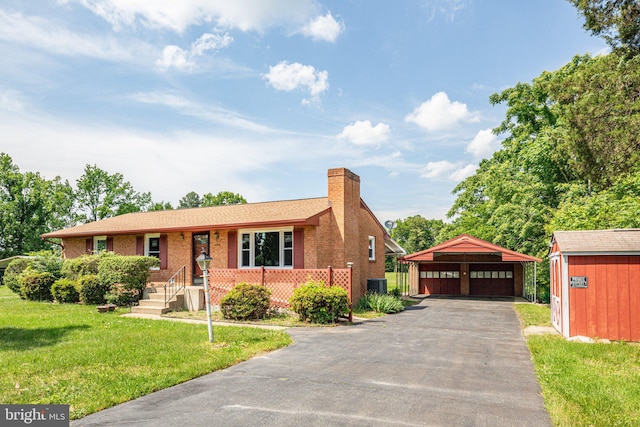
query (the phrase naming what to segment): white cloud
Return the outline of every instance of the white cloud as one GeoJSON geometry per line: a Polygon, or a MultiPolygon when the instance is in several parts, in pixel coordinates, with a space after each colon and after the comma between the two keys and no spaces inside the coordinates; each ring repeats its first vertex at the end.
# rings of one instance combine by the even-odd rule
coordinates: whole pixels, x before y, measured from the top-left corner
{"type": "Polygon", "coordinates": [[[0,109],[11,112],[24,112],[27,108],[27,104],[22,94],[18,91],[10,89],[2,90],[4,89],[0,88],[0,109]]]}
{"type": "Polygon", "coordinates": [[[424,102],[410,114],[405,117],[405,121],[415,123],[428,131],[439,131],[449,129],[453,127],[460,122],[478,122],[477,114],[469,112],[465,104],[455,101],[451,102],[446,92],[438,92],[432,96],[429,100],[424,102]]]}
{"type": "Polygon", "coordinates": [[[383,123],[379,123],[373,127],[371,121],[366,120],[364,121],[358,121],[346,126],[341,133],[336,136],[339,138],[346,139],[357,145],[373,145],[377,146],[387,141],[389,137],[390,131],[389,125],[383,123]]]}
{"type": "Polygon", "coordinates": [[[188,71],[195,68],[195,58],[205,55],[208,51],[217,50],[228,47],[234,39],[227,34],[221,35],[217,34],[205,33],[192,44],[190,50],[186,51],[178,46],[174,45],[169,45],[164,48],[161,57],[156,61],[156,65],[162,68],[167,69],[173,67],[183,71],[188,71]]]}
{"type": "Polygon", "coordinates": [[[492,131],[492,129],[480,130],[471,142],[466,146],[465,152],[470,153],[477,159],[487,158],[491,156],[492,154],[499,146],[496,135],[492,131]]]}
{"type": "Polygon", "coordinates": [[[218,27],[261,32],[272,26],[288,26],[299,27],[318,11],[319,5],[313,0],[205,0],[59,0],[63,3],[77,2],[82,5],[111,24],[116,31],[124,27],[135,27],[139,25],[146,27],[183,33],[189,26],[211,23],[218,27]]]}
{"type": "Polygon", "coordinates": [[[344,24],[335,20],[335,19],[330,12],[323,16],[319,16],[315,19],[303,27],[301,31],[304,35],[308,36],[316,40],[321,40],[331,42],[335,42],[337,38],[343,30],[344,24]]]}
{"type": "Polygon", "coordinates": [[[137,41],[128,40],[126,44],[109,37],[98,37],[86,34],[75,33],[49,20],[39,17],[28,16],[18,13],[8,13],[0,8],[0,40],[26,45],[39,50],[63,56],[83,56],[112,61],[121,61],[136,62],[149,56],[151,52],[155,50],[148,45],[137,41]]]}
{"type": "Polygon", "coordinates": [[[296,89],[301,89],[309,92],[313,100],[317,100],[319,95],[326,91],[329,87],[328,78],[328,72],[316,70],[313,66],[300,64],[296,62],[291,64],[287,61],[283,61],[276,65],[269,67],[269,72],[262,77],[275,89],[283,91],[292,91],[296,89]]]}
{"type": "Polygon", "coordinates": [[[425,178],[455,181],[460,181],[467,177],[472,175],[475,171],[476,167],[474,164],[463,165],[459,162],[455,163],[445,160],[442,161],[430,162],[424,167],[421,177],[425,178]]]}

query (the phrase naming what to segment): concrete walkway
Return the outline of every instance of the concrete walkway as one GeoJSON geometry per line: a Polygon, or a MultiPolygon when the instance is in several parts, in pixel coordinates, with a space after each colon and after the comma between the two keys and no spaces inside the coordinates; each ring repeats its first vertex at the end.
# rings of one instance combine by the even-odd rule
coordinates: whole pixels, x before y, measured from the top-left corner
{"type": "Polygon", "coordinates": [[[550,426],[528,351],[513,306],[513,302],[485,300],[427,298],[404,312],[354,325],[334,328],[292,328],[288,330],[296,342],[289,347],[92,415],[73,422],[73,426],[277,426],[550,426]]]}

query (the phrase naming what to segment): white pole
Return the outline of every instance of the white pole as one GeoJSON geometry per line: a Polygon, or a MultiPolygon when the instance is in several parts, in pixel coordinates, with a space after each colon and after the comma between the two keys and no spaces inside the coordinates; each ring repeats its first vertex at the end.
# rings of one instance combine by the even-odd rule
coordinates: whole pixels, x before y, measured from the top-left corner
{"type": "Polygon", "coordinates": [[[212,319],[210,301],[209,293],[208,276],[208,269],[204,269],[203,272],[204,284],[205,300],[207,316],[208,324],[208,330],[209,342],[213,342],[212,319]]]}

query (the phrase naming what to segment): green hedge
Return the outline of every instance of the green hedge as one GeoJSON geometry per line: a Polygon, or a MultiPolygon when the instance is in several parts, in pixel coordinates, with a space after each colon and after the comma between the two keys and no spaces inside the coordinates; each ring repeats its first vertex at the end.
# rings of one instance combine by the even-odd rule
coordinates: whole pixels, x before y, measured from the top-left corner
{"type": "Polygon", "coordinates": [[[20,282],[19,280],[21,275],[26,269],[28,267],[33,264],[32,260],[28,258],[18,258],[11,261],[8,265],[5,271],[3,279],[3,283],[11,290],[15,293],[20,295],[20,282]]]}
{"type": "Polygon", "coordinates": [[[100,258],[98,266],[98,279],[106,288],[108,293],[114,285],[118,285],[118,289],[113,289],[112,295],[127,295],[123,298],[131,298],[133,302],[137,302],[145,289],[150,273],[150,268],[159,266],[159,259],[154,257],[140,256],[127,256],[113,255],[100,258]]]}
{"type": "Polygon", "coordinates": [[[241,320],[260,319],[264,317],[268,311],[271,291],[265,287],[257,284],[240,283],[231,290],[221,299],[220,306],[221,311],[224,317],[228,319],[241,320]]]}
{"type": "Polygon", "coordinates": [[[105,294],[109,291],[110,285],[103,284],[99,279],[97,275],[84,275],[79,278],[77,284],[77,289],[80,297],[80,301],[85,304],[104,304],[106,301],[105,294]]]}
{"type": "Polygon", "coordinates": [[[33,301],[52,301],[51,288],[56,279],[52,273],[35,271],[28,267],[20,276],[19,280],[20,286],[20,294],[25,299],[33,301]]]}
{"type": "Polygon", "coordinates": [[[98,264],[100,260],[105,255],[82,255],[81,257],[65,259],[61,270],[62,276],[72,280],[76,280],[83,275],[98,275],[98,264]]]}
{"type": "Polygon", "coordinates": [[[77,282],[66,278],[61,278],[54,282],[51,288],[51,293],[54,299],[59,303],[76,303],[80,301],[80,296],[76,288],[77,286],[77,282]]]}
{"type": "Polygon", "coordinates": [[[348,315],[349,311],[349,302],[346,290],[338,286],[328,287],[321,281],[310,281],[295,290],[293,295],[289,301],[293,311],[299,315],[301,320],[321,324],[337,322],[339,317],[348,315]]]}

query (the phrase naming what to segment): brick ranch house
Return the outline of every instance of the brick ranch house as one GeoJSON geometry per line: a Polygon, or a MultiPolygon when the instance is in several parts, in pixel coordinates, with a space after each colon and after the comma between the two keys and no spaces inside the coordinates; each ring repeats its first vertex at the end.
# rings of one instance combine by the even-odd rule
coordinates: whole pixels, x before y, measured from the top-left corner
{"type": "Polygon", "coordinates": [[[162,287],[164,283],[184,282],[187,293],[201,299],[195,303],[184,303],[185,307],[195,309],[203,305],[202,294],[194,294],[197,285],[202,290],[202,272],[194,261],[203,249],[212,257],[210,276],[213,303],[217,303],[222,295],[240,281],[263,283],[271,289],[276,302],[285,305],[294,288],[305,282],[311,277],[346,287],[353,302],[366,293],[368,278],[383,278],[385,273],[385,251],[401,250],[390,238],[386,231],[360,196],[360,177],[346,168],[337,168],[328,170],[328,193],[327,197],[187,209],[131,213],[43,234],[42,239],[62,239],[63,257],[70,258],[106,250],[123,255],[140,255],[155,256],[160,259],[160,268],[151,272],[150,283],[154,289],[162,287]]]}

